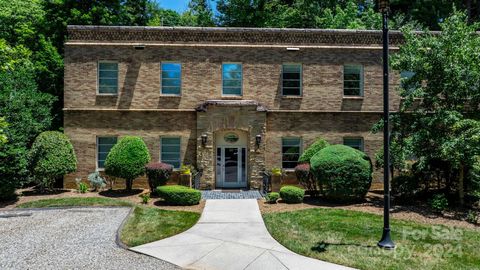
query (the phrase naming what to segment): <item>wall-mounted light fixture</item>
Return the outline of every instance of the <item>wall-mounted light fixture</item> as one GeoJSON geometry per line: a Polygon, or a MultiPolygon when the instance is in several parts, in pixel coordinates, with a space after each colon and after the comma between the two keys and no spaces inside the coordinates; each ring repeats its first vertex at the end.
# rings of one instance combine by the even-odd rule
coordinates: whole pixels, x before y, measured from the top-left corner
{"type": "Polygon", "coordinates": [[[137,45],[135,45],[134,48],[136,50],[144,50],[145,49],[145,45],[141,44],[137,45]]]}
{"type": "Polygon", "coordinates": [[[207,142],[207,138],[208,138],[207,134],[202,134],[201,136],[201,140],[202,146],[206,147],[205,146],[207,142]]]}
{"type": "Polygon", "coordinates": [[[260,146],[262,139],[262,135],[258,134],[258,136],[257,134],[255,138],[256,146],[258,147],[260,146]]]}
{"type": "Polygon", "coordinates": [[[297,47],[287,47],[286,50],[289,51],[298,51],[301,49],[297,47]]]}

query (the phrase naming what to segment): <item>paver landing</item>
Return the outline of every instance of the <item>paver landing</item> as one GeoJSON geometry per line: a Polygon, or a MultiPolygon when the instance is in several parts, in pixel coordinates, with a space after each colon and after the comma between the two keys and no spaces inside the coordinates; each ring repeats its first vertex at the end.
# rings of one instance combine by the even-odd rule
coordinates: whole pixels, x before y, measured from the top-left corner
{"type": "Polygon", "coordinates": [[[158,258],[188,269],[230,270],[241,269],[277,270],[286,269],[311,270],[352,269],[346,267],[310,258],[296,254],[282,246],[270,235],[265,226],[256,200],[250,199],[243,200],[207,200],[205,207],[199,222],[187,231],[172,237],[132,248],[132,250],[158,258]]]}

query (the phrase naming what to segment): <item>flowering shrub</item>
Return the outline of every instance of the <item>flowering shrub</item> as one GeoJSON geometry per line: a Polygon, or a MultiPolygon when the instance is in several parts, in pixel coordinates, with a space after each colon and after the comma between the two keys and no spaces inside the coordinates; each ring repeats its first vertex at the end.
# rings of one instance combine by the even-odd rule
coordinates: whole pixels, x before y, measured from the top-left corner
{"type": "Polygon", "coordinates": [[[156,189],[159,186],[165,185],[171,174],[173,170],[173,169],[172,165],[160,162],[150,162],[152,163],[148,163],[145,167],[145,171],[147,176],[150,189],[154,193],[156,189]]]}
{"type": "Polygon", "coordinates": [[[316,182],[313,177],[312,173],[310,171],[310,164],[306,163],[302,163],[304,164],[300,164],[295,167],[295,171],[296,177],[299,182],[304,188],[310,192],[310,194],[316,194],[317,188],[316,182]]]}

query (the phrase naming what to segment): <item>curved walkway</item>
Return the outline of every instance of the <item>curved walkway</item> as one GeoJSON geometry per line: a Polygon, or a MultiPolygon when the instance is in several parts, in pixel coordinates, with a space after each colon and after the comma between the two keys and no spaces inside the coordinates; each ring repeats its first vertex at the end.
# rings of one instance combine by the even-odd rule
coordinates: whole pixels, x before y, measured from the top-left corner
{"type": "Polygon", "coordinates": [[[185,232],[169,238],[132,248],[132,250],[152,256],[188,269],[232,270],[239,269],[257,269],[266,270],[273,269],[277,270],[284,269],[314,270],[329,269],[351,269],[346,267],[298,255],[287,249],[274,240],[268,232],[261,216],[257,201],[252,199],[243,200],[207,200],[202,216],[197,224],[185,232]]]}

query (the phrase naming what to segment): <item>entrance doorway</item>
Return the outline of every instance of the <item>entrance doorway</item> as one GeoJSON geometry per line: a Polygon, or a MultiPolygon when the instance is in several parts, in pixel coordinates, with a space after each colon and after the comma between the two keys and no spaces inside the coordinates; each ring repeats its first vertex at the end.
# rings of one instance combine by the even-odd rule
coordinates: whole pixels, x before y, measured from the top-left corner
{"type": "Polygon", "coordinates": [[[216,161],[216,188],[247,188],[247,159],[246,136],[245,134],[238,132],[220,132],[217,134],[216,161]]]}

